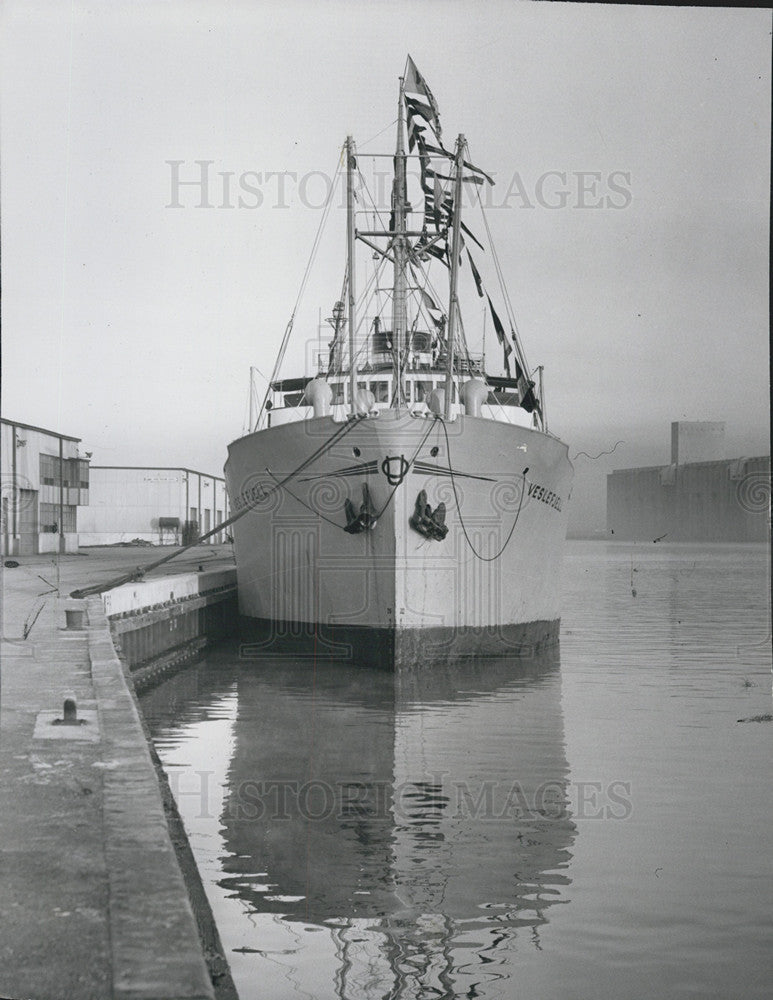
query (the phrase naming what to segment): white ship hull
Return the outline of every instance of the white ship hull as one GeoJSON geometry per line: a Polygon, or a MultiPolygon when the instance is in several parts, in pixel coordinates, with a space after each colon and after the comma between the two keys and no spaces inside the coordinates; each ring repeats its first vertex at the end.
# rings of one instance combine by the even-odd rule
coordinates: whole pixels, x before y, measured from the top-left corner
{"type": "Polygon", "coordinates": [[[448,423],[403,411],[385,410],[378,415],[343,425],[326,416],[258,431],[231,443],[225,473],[233,511],[249,510],[233,524],[241,614],[256,625],[256,641],[245,648],[246,655],[276,655],[282,650],[373,665],[409,667],[467,656],[528,656],[557,641],[560,613],[560,574],[572,469],[565,444],[548,434],[502,422],[462,415],[448,423]],[[409,524],[422,489],[432,510],[445,503],[447,534],[440,540],[425,537],[409,524]],[[375,527],[347,534],[346,499],[359,509],[365,483],[378,518],[375,527]],[[281,487],[276,486],[320,449],[319,455],[281,487]],[[339,436],[330,448],[323,447],[337,431],[339,436]]]}

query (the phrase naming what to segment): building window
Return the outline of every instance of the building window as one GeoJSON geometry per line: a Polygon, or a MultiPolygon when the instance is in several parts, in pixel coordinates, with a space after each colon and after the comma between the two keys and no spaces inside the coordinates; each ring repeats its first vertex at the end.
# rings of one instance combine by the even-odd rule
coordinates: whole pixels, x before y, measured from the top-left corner
{"type": "Polygon", "coordinates": [[[77,507],[72,505],[63,505],[48,503],[40,503],[40,532],[54,532],[73,533],[77,531],[77,507]]]}
{"type": "Polygon", "coordinates": [[[40,462],[40,479],[42,485],[56,486],[85,489],[89,489],[89,464],[87,460],[73,459],[65,459],[61,461],[58,456],[42,454],[39,456],[40,462]],[[63,478],[61,473],[62,467],[64,473],[63,478]]]}
{"type": "MultiPolygon", "coordinates": [[[[40,503],[40,528],[41,532],[49,532],[58,531],[58,524],[59,516],[58,505],[47,503],[40,503]]],[[[41,456],[41,459],[48,456],[41,456]]]]}
{"type": "Polygon", "coordinates": [[[40,476],[41,484],[46,485],[60,485],[60,466],[58,456],[40,454],[40,476]]]}
{"type": "Polygon", "coordinates": [[[198,522],[198,509],[195,507],[190,507],[190,521],[196,523],[198,522]]]}

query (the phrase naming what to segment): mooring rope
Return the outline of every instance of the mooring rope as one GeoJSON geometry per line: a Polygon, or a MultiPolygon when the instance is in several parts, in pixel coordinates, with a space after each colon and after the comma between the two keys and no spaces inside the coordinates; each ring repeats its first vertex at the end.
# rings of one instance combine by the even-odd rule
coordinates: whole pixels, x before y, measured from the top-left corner
{"type": "MultiPolygon", "coordinates": [[[[240,510],[200,537],[195,541],[143,567],[139,567],[128,573],[104,583],[73,591],[70,595],[73,599],[81,599],[141,578],[149,572],[185,553],[234,523],[256,507],[249,503],[240,510]]],[[[274,491],[282,487],[335,444],[365,417],[358,415],[337,429],[334,434],[321,445],[296,468],[267,492],[261,495],[260,501],[267,499],[274,491]]]]}
{"type": "Polygon", "coordinates": [[[427,430],[409,462],[405,473],[399,483],[394,486],[387,499],[387,500],[378,515],[379,519],[391,502],[397,490],[415,462],[420,450],[421,450],[434,427],[435,420],[433,419],[430,423],[427,430]]]}
{"type": "MultiPolygon", "coordinates": [[[[264,470],[275,480],[276,486],[271,489],[281,488],[307,509],[333,526],[345,531],[347,525],[342,525],[327,516],[297,495],[285,485],[286,481],[280,482],[268,468],[264,470]]],[[[421,449],[425,443],[434,426],[434,419],[427,430],[407,465],[407,468],[401,480],[394,486],[381,509],[375,515],[375,521],[380,519],[392,501],[396,492],[413,465],[421,449]]]]}
{"type": "Polygon", "coordinates": [[[492,562],[501,557],[511,540],[518,522],[522,507],[524,495],[526,491],[526,469],[522,474],[521,490],[515,518],[505,541],[497,553],[491,556],[484,556],[477,551],[469,535],[462,516],[451,459],[450,443],[444,418],[437,416],[443,428],[448,456],[448,470],[450,475],[456,508],[460,523],[466,542],[475,557],[484,562],[492,562]]]}

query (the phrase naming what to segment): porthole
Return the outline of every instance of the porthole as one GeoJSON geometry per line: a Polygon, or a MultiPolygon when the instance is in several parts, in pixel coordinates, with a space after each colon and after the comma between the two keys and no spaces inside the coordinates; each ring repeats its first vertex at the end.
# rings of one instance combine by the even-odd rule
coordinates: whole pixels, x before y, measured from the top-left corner
{"type": "Polygon", "coordinates": [[[354,456],[356,457],[360,457],[361,453],[361,452],[360,448],[355,446],[352,450],[354,456]]]}
{"type": "Polygon", "coordinates": [[[439,453],[439,447],[437,446],[433,446],[430,451],[430,453],[432,457],[436,457],[439,453]]]}

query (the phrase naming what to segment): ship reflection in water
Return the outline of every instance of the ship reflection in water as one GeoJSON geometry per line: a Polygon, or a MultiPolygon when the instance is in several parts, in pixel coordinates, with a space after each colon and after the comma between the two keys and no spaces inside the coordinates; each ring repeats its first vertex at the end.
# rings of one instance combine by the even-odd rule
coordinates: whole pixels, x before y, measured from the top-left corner
{"type": "Polygon", "coordinates": [[[143,706],[178,798],[241,995],[381,998],[445,996],[496,997],[512,995],[516,947],[538,948],[553,905],[568,901],[570,851],[576,832],[569,805],[558,650],[533,659],[471,662],[464,668],[393,674],[306,663],[238,663],[236,651],[220,652],[144,697],[143,706]]]}

